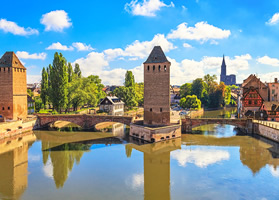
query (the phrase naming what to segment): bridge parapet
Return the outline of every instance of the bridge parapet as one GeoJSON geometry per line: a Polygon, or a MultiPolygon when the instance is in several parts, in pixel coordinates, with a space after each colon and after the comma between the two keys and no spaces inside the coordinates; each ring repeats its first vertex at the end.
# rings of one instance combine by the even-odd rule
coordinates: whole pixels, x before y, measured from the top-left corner
{"type": "Polygon", "coordinates": [[[82,114],[68,115],[64,114],[66,115],[38,115],[38,116],[40,127],[45,127],[52,123],[56,121],[66,121],[74,123],[80,126],[84,129],[88,129],[92,128],[97,124],[103,122],[115,122],[122,123],[126,125],[130,125],[130,123],[134,122],[134,117],[126,116],[121,116],[101,115],[94,115],[82,114]]]}
{"type": "Polygon", "coordinates": [[[182,132],[192,132],[192,129],[196,127],[208,124],[224,124],[233,125],[243,129],[245,129],[245,131],[252,132],[253,127],[253,123],[252,120],[246,119],[238,119],[220,118],[184,118],[186,119],[182,119],[182,132]]]}

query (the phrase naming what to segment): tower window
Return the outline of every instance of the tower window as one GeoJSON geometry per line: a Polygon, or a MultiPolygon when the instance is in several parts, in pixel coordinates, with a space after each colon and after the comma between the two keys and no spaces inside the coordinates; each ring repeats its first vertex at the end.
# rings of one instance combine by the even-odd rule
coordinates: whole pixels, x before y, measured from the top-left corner
{"type": "Polygon", "coordinates": [[[153,71],[155,71],[155,65],[153,65],[153,71]]]}
{"type": "Polygon", "coordinates": [[[8,107],[8,110],[10,110],[10,107],[8,107]]]}
{"type": "Polygon", "coordinates": [[[164,66],[164,70],[166,73],[167,69],[166,65],[164,65],[164,66]]]}
{"type": "Polygon", "coordinates": [[[10,68],[8,68],[8,72],[10,72],[10,68]]]}
{"type": "Polygon", "coordinates": [[[158,70],[159,68],[159,73],[161,70],[161,66],[159,64],[158,70]]]}
{"type": "Polygon", "coordinates": [[[3,108],[2,106],[2,110],[5,110],[4,106],[3,108]]]}
{"type": "Polygon", "coordinates": [[[4,67],[4,71],[5,73],[5,69],[4,67]]]}
{"type": "Polygon", "coordinates": [[[162,108],[160,108],[160,112],[162,112],[162,108]]]}
{"type": "Polygon", "coordinates": [[[152,108],[150,108],[150,112],[152,112],[152,108]]]}
{"type": "Polygon", "coordinates": [[[0,71],[1,73],[1,69],[0,67],[0,71]]]}
{"type": "Polygon", "coordinates": [[[147,67],[148,72],[150,69],[149,64],[147,67]]]}

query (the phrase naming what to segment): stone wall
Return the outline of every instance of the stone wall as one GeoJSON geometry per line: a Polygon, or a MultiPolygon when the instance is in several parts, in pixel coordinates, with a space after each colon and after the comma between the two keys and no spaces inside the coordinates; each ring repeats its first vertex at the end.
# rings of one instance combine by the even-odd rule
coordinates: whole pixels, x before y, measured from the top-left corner
{"type": "Polygon", "coordinates": [[[144,64],[144,124],[155,125],[170,125],[170,65],[169,61],[164,63],[150,63],[144,64]],[[164,69],[166,65],[166,70],[164,69]]]}
{"type": "Polygon", "coordinates": [[[36,125],[36,119],[33,119],[27,122],[23,122],[22,120],[18,121],[10,122],[6,122],[0,123],[0,139],[1,139],[14,136],[20,134],[30,131],[32,131],[36,125]]]}
{"type": "Polygon", "coordinates": [[[274,128],[267,126],[266,126],[262,124],[254,124],[254,132],[258,134],[259,135],[263,136],[274,141],[279,142],[279,129],[274,128]]]}

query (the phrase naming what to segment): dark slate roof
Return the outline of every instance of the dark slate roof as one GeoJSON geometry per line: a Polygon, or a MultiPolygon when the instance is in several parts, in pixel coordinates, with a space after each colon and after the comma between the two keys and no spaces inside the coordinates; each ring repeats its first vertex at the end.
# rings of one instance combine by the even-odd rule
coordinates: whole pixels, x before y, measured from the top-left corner
{"type": "Polygon", "coordinates": [[[22,64],[14,52],[7,52],[1,57],[0,62],[0,67],[15,67],[19,68],[26,69],[22,64]]]}
{"type": "Polygon", "coordinates": [[[161,47],[159,46],[154,46],[154,47],[148,58],[144,63],[144,64],[151,63],[160,63],[169,62],[166,57],[161,47]]]}

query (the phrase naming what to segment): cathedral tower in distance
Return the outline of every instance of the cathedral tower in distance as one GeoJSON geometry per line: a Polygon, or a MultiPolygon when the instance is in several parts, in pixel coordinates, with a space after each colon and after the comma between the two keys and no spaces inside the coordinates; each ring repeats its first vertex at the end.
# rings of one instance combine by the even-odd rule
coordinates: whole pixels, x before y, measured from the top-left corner
{"type": "Polygon", "coordinates": [[[144,63],[144,124],[148,125],[161,126],[170,124],[170,67],[171,63],[167,59],[163,51],[160,46],[155,46],[150,54],[148,58],[144,63]]]}
{"type": "Polygon", "coordinates": [[[27,117],[27,94],[26,73],[26,69],[17,57],[14,52],[6,52],[0,60],[0,114],[7,119],[12,120],[16,120],[19,118],[23,119],[27,117]]]}

